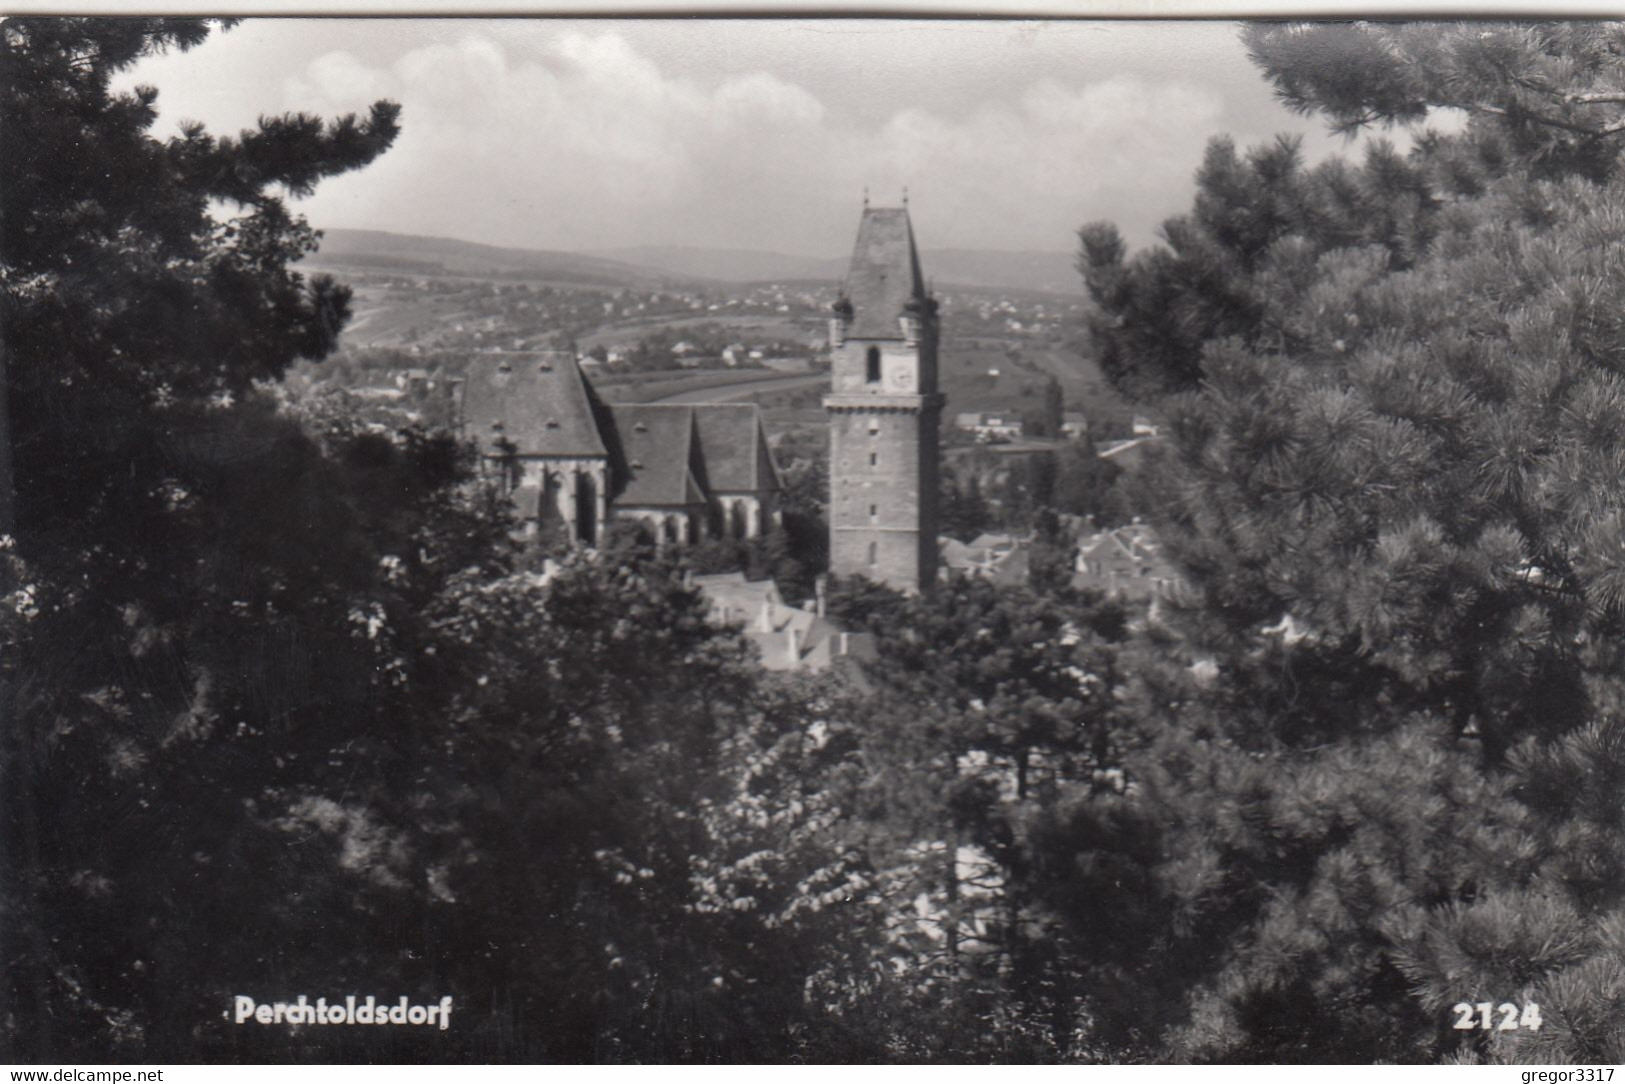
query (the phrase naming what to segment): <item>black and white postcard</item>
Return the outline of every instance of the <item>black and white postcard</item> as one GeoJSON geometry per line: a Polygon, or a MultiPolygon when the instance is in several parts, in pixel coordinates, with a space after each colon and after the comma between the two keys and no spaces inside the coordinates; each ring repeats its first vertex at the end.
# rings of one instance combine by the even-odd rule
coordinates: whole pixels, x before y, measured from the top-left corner
{"type": "Polygon", "coordinates": [[[1554,1064],[1519,1078],[1605,1084],[1625,1055],[1625,23],[1594,21],[1143,21],[934,18],[235,18],[31,15],[0,23],[0,1059],[23,1066],[263,1063],[1554,1064]]]}

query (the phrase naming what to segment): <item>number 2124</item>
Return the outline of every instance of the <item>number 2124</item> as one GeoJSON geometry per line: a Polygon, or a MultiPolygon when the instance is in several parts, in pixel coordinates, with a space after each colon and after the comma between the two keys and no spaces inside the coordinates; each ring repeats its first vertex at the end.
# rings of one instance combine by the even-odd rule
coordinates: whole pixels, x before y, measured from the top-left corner
{"type": "Polygon", "coordinates": [[[1452,1011],[1458,1015],[1453,1028],[1463,1030],[1477,1029],[1506,1031],[1519,1029],[1538,1030],[1542,1023],[1539,1005],[1532,1003],[1520,1007],[1512,1003],[1503,1003],[1496,1007],[1491,1001],[1472,1004],[1462,1002],[1454,1005],[1452,1011]],[[1498,1024],[1493,1021],[1496,1013],[1501,1017],[1498,1024]]]}

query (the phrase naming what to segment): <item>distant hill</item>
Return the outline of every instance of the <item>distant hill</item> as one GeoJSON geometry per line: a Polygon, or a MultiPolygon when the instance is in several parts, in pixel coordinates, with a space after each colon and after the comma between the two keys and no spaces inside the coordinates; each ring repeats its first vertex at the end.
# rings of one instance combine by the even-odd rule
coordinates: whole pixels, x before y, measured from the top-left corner
{"type": "MultiPolygon", "coordinates": [[[[310,266],[432,275],[443,274],[608,286],[646,287],[707,281],[737,283],[771,280],[836,282],[845,274],[846,256],[822,258],[752,250],[703,248],[688,246],[638,246],[583,253],[499,246],[382,231],[334,228],[325,230],[319,252],[308,259],[310,266]]],[[[945,285],[1077,294],[1082,287],[1070,253],[1052,252],[956,249],[928,249],[921,253],[926,272],[934,282],[945,285]]]]}
{"type": "MultiPolygon", "coordinates": [[[[810,280],[837,281],[846,273],[847,257],[816,258],[752,250],[702,248],[685,246],[640,246],[593,251],[592,255],[680,275],[707,278],[727,282],[747,282],[769,280],[810,280]]],[[[1075,294],[1081,292],[1081,280],[1073,265],[1073,254],[1052,252],[959,249],[925,249],[921,256],[928,277],[940,284],[1075,294]]]]}
{"type": "Polygon", "coordinates": [[[936,282],[951,284],[1081,295],[1083,291],[1082,277],[1075,267],[1076,256],[1070,252],[958,249],[927,250],[922,252],[921,258],[927,275],[936,282]]]}
{"type": "Polygon", "coordinates": [[[804,257],[765,251],[684,246],[636,246],[594,251],[591,255],[660,270],[668,273],[735,283],[771,280],[838,280],[845,271],[846,260],[837,258],[804,257]]]}
{"type": "Polygon", "coordinates": [[[550,250],[500,247],[451,239],[402,234],[383,231],[333,228],[324,230],[319,251],[307,260],[312,266],[388,271],[416,274],[447,274],[477,277],[510,278],[604,286],[652,286],[679,277],[662,270],[584,254],[550,250]]]}

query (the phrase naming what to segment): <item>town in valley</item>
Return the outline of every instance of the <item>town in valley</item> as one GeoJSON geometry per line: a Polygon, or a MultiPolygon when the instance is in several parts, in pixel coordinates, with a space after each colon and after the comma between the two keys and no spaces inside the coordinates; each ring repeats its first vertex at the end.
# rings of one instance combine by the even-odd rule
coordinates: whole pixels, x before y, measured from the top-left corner
{"type": "MultiPolygon", "coordinates": [[[[783,528],[784,502],[802,500],[827,518],[831,373],[844,341],[831,307],[861,269],[854,264],[831,278],[730,281],[676,273],[623,262],[339,230],[311,262],[312,269],[342,274],[357,290],[357,314],[335,356],[289,377],[298,394],[354,412],[376,433],[439,424],[476,443],[491,475],[505,477],[528,545],[597,545],[612,521],[640,523],[654,543],[699,547],[706,570],[696,575],[723,620],[745,620],[771,668],[827,665],[840,630],[809,638],[801,612],[818,613],[814,578],[745,580],[743,567],[714,569],[726,551],[705,543],[754,540],[783,528]],[[646,466],[683,458],[688,425],[718,463],[697,468],[710,487],[650,486],[646,466]],[[727,479],[718,470],[731,459],[748,459],[755,473],[727,479]],[[795,635],[800,649],[769,644],[795,635]],[[657,421],[665,442],[644,436],[657,421]],[[492,379],[515,382],[485,395],[492,379]]],[[[1174,572],[1158,555],[1154,531],[1131,512],[1132,467],[1157,442],[1158,425],[1117,394],[1090,363],[1082,303],[1076,295],[1040,289],[1059,261],[1021,265],[959,258],[962,271],[1003,285],[917,285],[937,306],[928,365],[943,391],[928,419],[938,491],[920,512],[936,552],[926,573],[874,578],[911,591],[966,577],[1026,587],[1038,513],[1049,516],[1048,546],[1067,566],[1046,571],[1071,587],[1148,601],[1173,590],[1174,572]]],[[[891,259],[898,277],[930,268],[910,229],[891,259]]],[[[873,574],[851,563],[836,573],[873,574]]]]}

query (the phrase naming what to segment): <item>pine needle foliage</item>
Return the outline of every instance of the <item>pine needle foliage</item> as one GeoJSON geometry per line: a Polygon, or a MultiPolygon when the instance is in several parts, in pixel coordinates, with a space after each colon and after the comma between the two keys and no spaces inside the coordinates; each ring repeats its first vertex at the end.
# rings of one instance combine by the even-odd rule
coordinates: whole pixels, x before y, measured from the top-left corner
{"type": "Polygon", "coordinates": [[[1148,481],[1145,503],[1187,586],[1162,612],[1168,635],[1137,671],[1138,743],[1122,797],[1084,800],[1047,826],[1060,909],[1086,929],[1106,920],[1128,946],[1098,950],[1112,983],[1097,1016],[1111,1043],[1181,1060],[1604,1060],[1620,1056],[1618,933],[1625,878],[1619,841],[1621,584],[1621,307],[1625,302],[1625,195],[1618,168],[1625,90],[1617,24],[1257,25],[1243,38],[1285,102],[1349,132],[1376,124],[1413,127],[1408,153],[1375,142],[1358,166],[1337,159],[1306,169],[1289,140],[1241,154],[1221,139],[1208,150],[1192,212],[1166,224],[1162,245],[1131,257],[1108,226],[1085,228],[1080,258],[1109,375],[1167,413],[1169,437],[1148,481]],[[1540,1005],[1541,1029],[1457,1027],[1455,1004],[1540,1005]],[[1467,116],[1450,133],[1419,128],[1444,108],[1467,116]]]}

